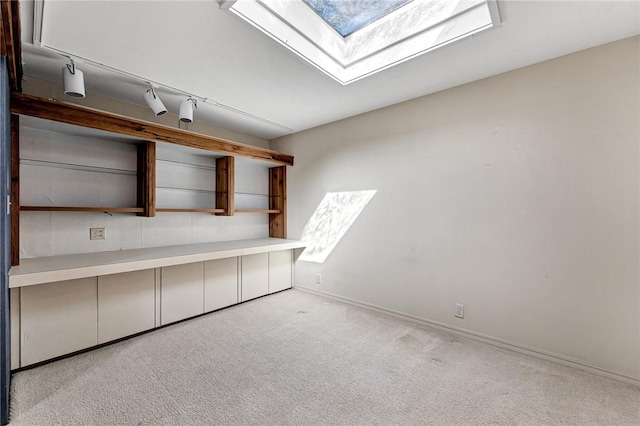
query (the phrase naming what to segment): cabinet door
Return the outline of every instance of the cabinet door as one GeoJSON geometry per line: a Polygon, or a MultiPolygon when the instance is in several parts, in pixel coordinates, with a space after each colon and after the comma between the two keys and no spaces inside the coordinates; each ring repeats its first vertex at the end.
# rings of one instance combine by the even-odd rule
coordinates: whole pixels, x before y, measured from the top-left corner
{"type": "Polygon", "coordinates": [[[219,259],[205,262],[205,270],[204,311],[208,312],[238,303],[238,257],[219,259]]]}
{"type": "Polygon", "coordinates": [[[20,293],[20,288],[9,288],[10,296],[10,315],[11,343],[11,370],[16,369],[20,367],[20,293]]]}
{"type": "Polygon", "coordinates": [[[177,321],[204,313],[204,266],[203,262],[194,263],[167,267],[162,267],[161,290],[161,324],[164,325],[177,321]]]}
{"type": "Polygon", "coordinates": [[[269,261],[268,253],[257,254],[242,256],[241,297],[242,302],[258,297],[268,294],[269,286],[268,282],[269,278],[268,270],[269,261]]]}
{"type": "Polygon", "coordinates": [[[97,344],[97,277],[81,279],[23,287],[21,289],[21,367],[90,347],[97,344]]]}
{"type": "Polygon", "coordinates": [[[279,291],[293,287],[292,286],[292,250],[285,250],[283,251],[269,252],[269,293],[273,293],[279,291]]]}
{"type": "Polygon", "coordinates": [[[154,328],[155,324],[155,273],[153,269],[145,270],[109,275],[98,277],[98,343],[106,342],[154,328]]]}

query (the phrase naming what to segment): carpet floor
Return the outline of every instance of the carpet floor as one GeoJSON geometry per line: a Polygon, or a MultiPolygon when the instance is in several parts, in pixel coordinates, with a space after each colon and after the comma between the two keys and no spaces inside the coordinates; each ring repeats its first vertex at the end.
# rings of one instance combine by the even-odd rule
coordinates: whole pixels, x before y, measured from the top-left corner
{"type": "Polygon", "coordinates": [[[109,424],[146,425],[268,424],[319,425],[427,424],[628,425],[640,425],[640,388],[387,317],[298,290],[289,290],[178,324],[95,350],[14,374],[12,383],[11,404],[11,425],[105,425],[109,424]]]}

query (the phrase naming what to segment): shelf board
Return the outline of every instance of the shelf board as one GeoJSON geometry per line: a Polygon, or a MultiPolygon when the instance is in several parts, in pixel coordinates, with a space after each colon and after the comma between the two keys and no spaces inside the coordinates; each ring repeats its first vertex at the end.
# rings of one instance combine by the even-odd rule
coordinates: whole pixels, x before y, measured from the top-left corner
{"type": "Polygon", "coordinates": [[[25,205],[19,207],[21,211],[46,211],[69,212],[97,212],[120,213],[142,213],[144,208],[136,207],[88,207],[66,206],[23,206],[25,205]]]}
{"type": "Polygon", "coordinates": [[[223,209],[190,209],[168,208],[156,208],[157,213],[158,212],[192,212],[213,213],[223,213],[226,211],[223,209]]]}
{"type": "Polygon", "coordinates": [[[116,133],[142,140],[171,143],[177,145],[206,150],[229,155],[245,157],[265,161],[279,165],[293,166],[294,156],[270,150],[197,133],[181,129],[98,110],[62,101],[42,98],[13,91],[11,95],[11,114],[26,115],[73,125],[116,133]]]}
{"type": "Polygon", "coordinates": [[[280,210],[270,209],[237,209],[233,211],[236,213],[273,213],[278,214],[282,212],[280,210]]]}
{"type": "Polygon", "coordinates": [[[199,262],[218,259],[278,251],[304,248],[306,244],[300,241],[275,238],[261,238],[263,239],[242,240],[132,249],[42,257],[21,259],[21,265],[12,267],[9,273],[9,287],[13,288],[90,277],[199,262]]]}

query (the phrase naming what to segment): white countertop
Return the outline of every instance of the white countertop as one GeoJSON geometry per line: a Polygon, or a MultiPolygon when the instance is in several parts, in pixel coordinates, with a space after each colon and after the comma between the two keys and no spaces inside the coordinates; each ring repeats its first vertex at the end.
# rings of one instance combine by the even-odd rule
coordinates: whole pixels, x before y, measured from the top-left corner
{"type": "Polygon", "coordinates": [[[9,272],[9,287],[13,288],[67,280],[148,269],[245,255],[300,248],[304,248],[306,244],[301,241],[275,238],[241,240],[199,244],[182,245],[67,255],[21,259],[19,266],[12,267],[9,272]]]}

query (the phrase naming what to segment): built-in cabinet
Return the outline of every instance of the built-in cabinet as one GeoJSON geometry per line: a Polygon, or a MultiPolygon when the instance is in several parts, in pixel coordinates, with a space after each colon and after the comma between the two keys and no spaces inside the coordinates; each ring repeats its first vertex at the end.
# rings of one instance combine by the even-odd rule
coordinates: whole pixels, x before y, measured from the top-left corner
{"type": "Polygon", "coordinates": [[[291,287],[288,283],[292,282],[292,278],[293,274],[291,252],[280,251],[269,252],[269,270],[268,268],[269,275],[268,279],[269,285],[269,293],[274,293],[291,287]]]}
{"type": "Polygon", "coordinates": [[[204,313],[204,266],[202,262],[160,268],[161,270],[161,325],[165,325],[177,321],[204,313]]]}
{"type": "Polygon", "coordinates": [[[12,240],[10,282],[11,301],[12,369],[20,368],[99,345],[292,287],[293,250],[304,246],[299,242],[286,239],[286,167],[293,165],[293,156],[51,100],[16,93],[12,94],[12,240]],[[247,213],[268,213],[268,220],[258,224],[269,230],[251,226],[241,231],[231,226],[248,223],[236,218],[218,220],[200,215],[177,221],[171,213],[206,213],[224,216],[247,213]],[[106,226],[96,216],[103,213],[135,213],[112,223],[116,228],[106,230],[107,240],[87,243],[90,228],[106,226]],[[20,241],[28,242],[22,245],[32,249],[21,254],[20,241]],[[21,215],[26,233],[20,237],[21,215]],[[184,230],[174,224],[190,223],[184,230]],[[165,213],[174,218],[170,224],[165,213]]]}
{"type": "Polygon", "coordinates": [[[293,250],[280,250],[162,267],[12,288],[12,296],[19,304],[19,315],[13,318],[19,330],[20,342],[13,342],[13,350],[20,354],[19,360],[14,358],[12,368],[23,367],[189,318],[289,288],[292,284],[293,250]]]}
{"type": "MultiPolygon", "coordinates": [[[[240,300],[239,295],[240,287],[239,289],[238,257],[213,260],[204,262],[204,310],[207,312],[237,304],[240,300]]],[[[286,253],[290,256],[290,251],[283,251],[286,253]]]]}
{"type": "Polygon", "coordinates": [[[20,349],[22,366],[28,365],[65,354],[84,349],[98,344],[97,331],[98,327],[97,276],[42,285],[20,288],[20,349]]]}
{"type": "Polygon", "coordinates": [[[98,283],[97,295],[98,317],[98,344],[108,342],[119,338],[151,329],[155,327],[155,312],[156,308],[155,297],[155,271],[153,269],[106,275],[97,277],[98,283]]]}
{"type": "Polygon", "coordinates": [[[269,260],[268,253],[262,253],[246,256],[242,256],[241,261],[242,278],[241,295],[241,301],[246,301],[268,293],[269,284],[268,279],[268,268],[269,260]]]}

